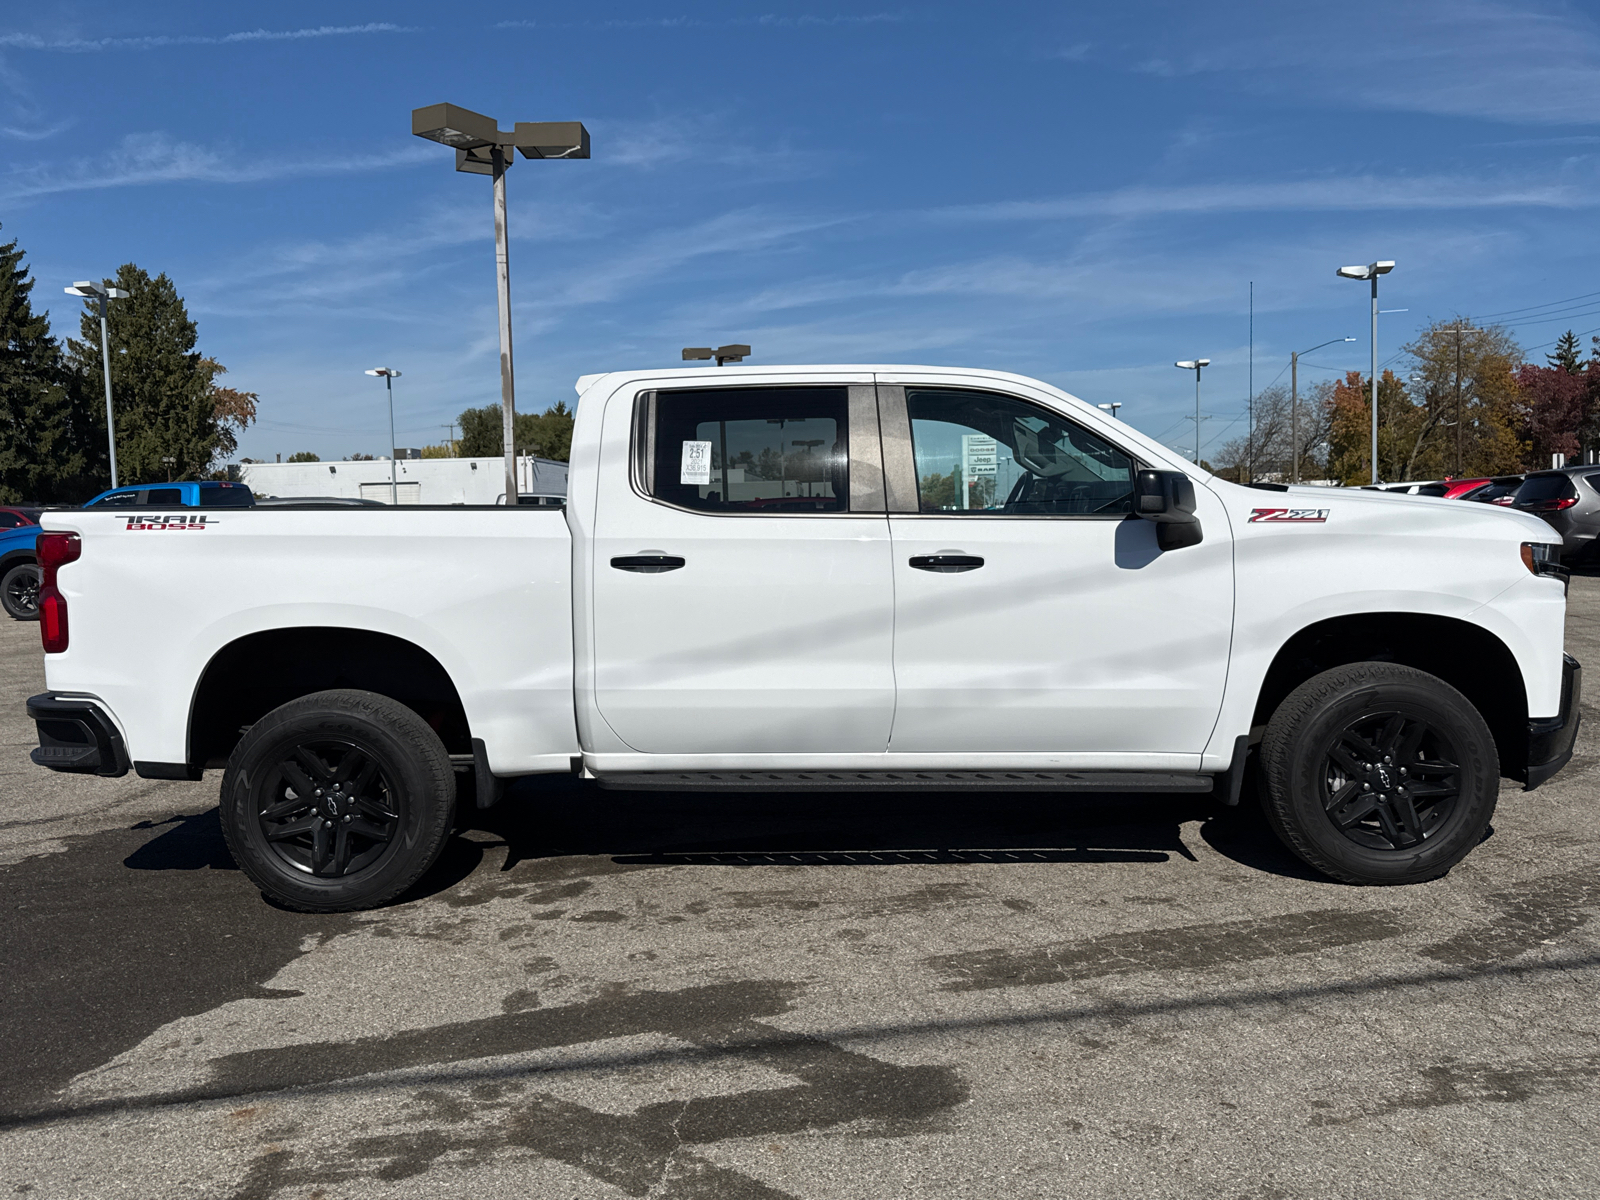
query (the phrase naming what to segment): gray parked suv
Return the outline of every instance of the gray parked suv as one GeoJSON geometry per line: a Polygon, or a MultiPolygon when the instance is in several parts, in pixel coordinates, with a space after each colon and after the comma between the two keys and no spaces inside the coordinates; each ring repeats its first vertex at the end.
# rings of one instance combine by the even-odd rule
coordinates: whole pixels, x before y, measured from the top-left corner
{"type": "Polygon", "coordinates": [[[1569,563],[1591,558],[1596,548],[1596,539],[1600,532],[1600,466],[1592,465],[1529,473],[1516,492],[1512,507],[1540,516],[1563,538],[1562,559],[1569,563]]]}

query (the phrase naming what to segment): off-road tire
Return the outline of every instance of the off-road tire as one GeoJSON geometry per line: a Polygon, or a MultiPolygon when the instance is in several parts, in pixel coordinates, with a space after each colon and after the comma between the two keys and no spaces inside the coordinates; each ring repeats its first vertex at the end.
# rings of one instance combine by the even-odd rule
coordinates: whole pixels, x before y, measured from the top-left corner
{"type": "Polygon", "coordinates": [[[0,604],[8,615],[18,621],[35,621],[39,620],[38,596],[43,574],[37,564],[24,562],[14,565],[0,576],[0,604]],[[22,597],[28,594],[32,596],[31,607],[22,597]],[[26,586],[30,576],[32,581],[31,589],[26,586]]]}
{"type": "Polygon", "coordinates": [[[1481,715],[1461,693],[1435,676],[1396,663],[1360,662],[1331,669],[1306,681],[1280,704],[1267,725],[1261,746],[1263,809],[1275,833],[1292,852],[1317,870],[1338,881],[1362,885],[1408,884],[1442,877],[1482,840],[1495,810],[1499,786],[1498,757],[1493,737],[1481,715]],[[1353,754],[1344,736],[1354,730],[1380,730],[1380,737],[1357,733],[1356,742],[1377,748],[1395,715],[1403,720],[1393,756],[1353,754]],[[1335,820],[1349,818],[1387,786],[1389,803],[1375,806],[1365,820],[1343,831],[1335,820]],[[1399,770],[1407,738],[1418,737],[1409,776],[1399,770]],[[1447,808],[1441,795],[1454,783],[1455,793],[1447,808]],[[1408,820],[1397,817],[1393,802],[1403,802],[1408,820]],[[1380,776],[1376,766],[1391,757],[1396,760],[1380,776]],[[1416,795],[1424,788],[1435,789],[1432,798],[1416,795]],[[1438,768],[1449,761],[1458,769],[1453,773],[1438,768]]]}
{"type": "Polygon", "coordinates": [[[237,865],[266,896],[287,908],[310,912],[352,911],[385,905],[410,888],[436,861],[452,828],[456,785],[448,752],[433,729],[417,713],[394,700],[368,691],[341,689],[310,694],[282,705],[251,726],[232,753],[223,777],[219,803],[223,833],[237,865]],[[349,767],[348,778],[339,779],[340,763],[349,767]]]}

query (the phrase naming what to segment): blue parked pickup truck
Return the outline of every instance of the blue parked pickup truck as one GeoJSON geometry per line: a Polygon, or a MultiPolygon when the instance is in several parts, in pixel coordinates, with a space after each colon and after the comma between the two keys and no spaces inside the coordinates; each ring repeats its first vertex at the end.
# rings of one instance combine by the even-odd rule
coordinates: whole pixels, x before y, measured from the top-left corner
{"type": "Polygon", "coordinates": [[[96,496],[83,505],[84,509],[114,507],[156,508],[167,507],[253,507],[254,497],[249,487],[243,483],[204,481],[135,485],[113,488],[96,496]]]}
{"type": "MultiPolygon", "coordinates": [[[[254,497],[249,487],[243,483],[204,481],[123,486],[101,493],[82,506],[86,509],[117,508],[245,507],[254,505],[254,497]]],[[[0,606],[15,620],[37,620],[41,576],[36,549],[40,528],[37,524],[23,524],[12,528],[0,528],[0,606]]],[[[3,511],[34,512],[20,509],[3,511]]]]}

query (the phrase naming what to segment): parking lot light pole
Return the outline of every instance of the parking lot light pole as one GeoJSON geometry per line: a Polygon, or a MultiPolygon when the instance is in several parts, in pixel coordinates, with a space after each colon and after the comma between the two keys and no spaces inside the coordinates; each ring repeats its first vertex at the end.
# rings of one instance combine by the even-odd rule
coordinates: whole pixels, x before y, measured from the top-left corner
{"type": "Polygon", "coordinates": [[[1378,452],[1378,383],[1377,366],[1378,280],[1380,276],[1393,270],[1397,263],[1392,260],[1383,260],[1366,265],[1345,266],[1338,269],[1336,273],[1340,277],[1371,280],[1371,292],[1371,484],[1379,483],[1378,452]]]}
{"type": "Polygon", "coordinates": [[[1196,439],[1195,463],[1198,467],[1201,462],[1201,369],[1211,364],[1209,359],[1179,361],[1174,363],[1177,368],[1195,371],[1196,439]]]}
{"type": "Polygon", "coordinates": [[[388,397],[389,419],[391,433],[390,440],[391,482],[391,502],[394,507],[398,505],[395,435],[392,393],[392,379],[403,375],[400,370],[385,367],[367,370],[365,374],[384,378],[388,397]]]}
{"type": "Polygon", "coordinates": [[[126,290],[107,286],[90,281],[77,281],[71,286],[63,289],[66,294],[97,301],[102,339],[102,351],[108,432],[110,474],[112,488],[118,487],[118,472],[116,455],[108,331],[108,301],[112,299],[125,299],[130,295],[126,290]]]}
{"type": "Polygon", "coordinates": [[[1355,337],[1347,337],[1340,339],[1332,339],[1304,351],[1291,352],[1291,427],[1292,483],[1296,484],[1300,483],[1299,472],[1300,453],[1298,443],[1297,402],[1297,376],[1298,360],[1300,356],[1339,342],[1355,342],[1355,337]]]}
{"type": "Polygon", "coordinates": [[[1121,407],[1123,402],[1113,402],[1109,403],[1102,403],[1097,405],[1098,409],[1109,411],[1113,419],[1118,419],[1117,412],[1121,407]]]}
{"type": "Polygon", "coordinates": [[[590,157],[590,136],[581,122],[516,122],[511,132],[499,130],[495,119],[452,104],[437,104],[413,110],[413,134],[456,149],[456,171],[492,175],[495,230],[504,452],[506,479],[506,504],[516,506],[518,494],[514,432],[515,409],[511,327],[505,173],[519,149],[524,158],[555,158],[586,159],[590,157]]]}

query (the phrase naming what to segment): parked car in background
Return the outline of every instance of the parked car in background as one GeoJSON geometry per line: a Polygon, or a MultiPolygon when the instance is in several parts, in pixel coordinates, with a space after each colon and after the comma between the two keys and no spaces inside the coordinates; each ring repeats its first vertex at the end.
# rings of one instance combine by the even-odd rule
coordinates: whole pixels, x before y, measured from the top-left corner
{"type": "Polygon", "coordinates": [[[36,526],[41,509],[36,507],[0,506],[0,530],[6,530],[26,526],[36,526]]]}
{"type": "Polygon", "coordinates": [[[1443,493],[1443,498],[1450,499],[1466,499],[1479,490],[1490,485],[1492,481],[1485,477],[1448,480],[1443,493]]]}
{"type": "Polygon", "coordinates": [[[251,507],[256,502],[250,487],[241,483],[218,481],[204,481],[122,486],[102,492],[83,505],[86,510],[114,507],[141,508],[186,507],[251,507]]]}
{"type": "Polygon", "coordinates": [[[1409,483],[1363,485],[1362,490],[1372,490],[1402,494],[1441,497],[1445,495],[1448,485],[1442,481],[1418,481],[1409,483]]]}
{"type": "Polygon", "coordinates": [[[1591,465],[1538,472],[1528,475],[1516,492],[1513,507],[1540,517],[1548,523],[1563,538],[1562,559],[1569,563],[1593,557],[1596,536],[1600,534],[1600,467],[1591,465]]]}
{"type": "Polygon", "coordinates": [[[284,497],[269,496],[255,498],[255,507],[370,507],[381,508],[386,506],[382,501],[350,497],[324,496],[284,497]]]}
{"type": "Polygon", "coordinates": [[[1524,478],[1521,474],[1491,478],[1485,486],[1462,494],[1457,498],[1510,507],[1524,478]]]}
{"type": "Polygon", "coordinates": [[[17,524],[0,530],[0,606],[15,620],[37,620],[39,595],[42,576],[37,560],[37,544],[41,531],[37,522],[17,524]]]}

